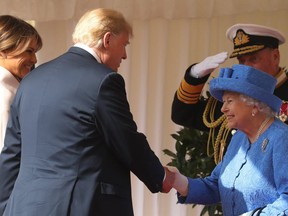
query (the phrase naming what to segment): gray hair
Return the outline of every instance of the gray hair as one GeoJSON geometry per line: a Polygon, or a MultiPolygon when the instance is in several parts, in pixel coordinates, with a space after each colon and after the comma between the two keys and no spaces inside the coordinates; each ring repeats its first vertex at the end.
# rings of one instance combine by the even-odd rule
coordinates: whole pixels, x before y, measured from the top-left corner
{"type": "Polygon", "coordinates": [[[272,110],[269,106],[264,103],[260,101],[243,94],[240,94],[240,99],[244,102],[249,106],[254,106],[258,107],[259,111],[267,115],[268,116],[275,116],[278,114],[272,110]]]}

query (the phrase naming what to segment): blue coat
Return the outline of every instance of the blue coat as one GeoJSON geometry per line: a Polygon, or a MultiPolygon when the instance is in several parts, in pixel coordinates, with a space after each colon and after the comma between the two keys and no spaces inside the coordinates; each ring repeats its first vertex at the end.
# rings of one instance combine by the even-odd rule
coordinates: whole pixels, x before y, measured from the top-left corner
{"type": "Polygon", "coordinates": [[[187,198],[179,197],[179,202],[184,203],[211,204],[221,202],[225,216],[238,216],[241,214],[252,211],[258,208],[263,208],[261,216],[288,215],[288,174],[287,170],[288,164],[287,156],[288,150],[288,126],[279,120],[276,119],[262,135],[251,145],[246,135],[242,132],[238,131],[234,134],[223,159],[215,168],[209,177],[202,179],[193,179],[189,178],[189,192],[187,198]]]}
{"type": "Polygon", "coordinates": [[[115,215],[124,216],[133,216],[131,193],[130,170],[154,193],[161,191],[164,174],[164,170],[159,160],[150,148],[145,136],[137,131],[137,127],[130,112],[129,105],[126,97],[125,84],[122,76],[101,64],[89,53],[79,47],[71,47],[68,52],[57,58],[36,68],[21,83],[11,108],[11,117],[8,124],[4,147],[0,157],[0,215],[9,216],[81,216],[111,216],[115,215]]]}

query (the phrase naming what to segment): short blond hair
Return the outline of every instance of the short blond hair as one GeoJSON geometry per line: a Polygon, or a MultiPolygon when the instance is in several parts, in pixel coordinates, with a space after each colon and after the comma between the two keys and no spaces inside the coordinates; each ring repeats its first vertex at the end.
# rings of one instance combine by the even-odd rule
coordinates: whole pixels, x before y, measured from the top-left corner
{"type": "Polygon", "coordinates": [[[0,16],[0,52],[3,53],[13,55],[15,56],[20,54],[26,50],[32,40],[36,40],[37,51],[41,49],[42,47],[42,40],[39,34],[35,28],[32,25],[25,21],[19,18],[9,15],[4,15],[0,16]]]}
{"type": "Polygon", "coordinates": [[[110,32],[113,34],[118,35],[123,32],[127,32],[132,38],[133,32],[132,27],[127,21],[121,13],[112,9],[98,8],[99,9],[92,10],[85,13],[80,19],[76,26],[72,36],[74,43],[82,43],[90,47],[94,47],[99,48],[102,46],[103,42],[102,40],[105,33],[110,32]]]}

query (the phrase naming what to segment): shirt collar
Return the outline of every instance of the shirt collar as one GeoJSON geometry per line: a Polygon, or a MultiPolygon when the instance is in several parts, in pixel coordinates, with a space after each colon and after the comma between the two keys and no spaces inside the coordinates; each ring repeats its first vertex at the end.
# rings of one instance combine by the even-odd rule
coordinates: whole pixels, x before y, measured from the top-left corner
{"type": "Polygon", "coordinates": [[[101,61],[99,57],[92,48],[82,43],[77,43],[73,46],[76,47],[78,47],[83,49],[90,53],[100,64],[101,62],[101,61]]]}

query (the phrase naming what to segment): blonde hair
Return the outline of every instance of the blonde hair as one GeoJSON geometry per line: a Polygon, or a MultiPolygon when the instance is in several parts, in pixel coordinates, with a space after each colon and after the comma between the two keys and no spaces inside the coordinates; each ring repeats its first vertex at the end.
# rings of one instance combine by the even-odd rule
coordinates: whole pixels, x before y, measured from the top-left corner
{"type": "Polygon", "coordinates": [[[132,38],[133,34],[132,26],[129,24],[121,13],[114,10],[102,8],[97,8],[99,9],[92,10],[85,13],[80,19],[76,26],[72,36],[74,43],[82,43],[90,47],[94,47],[99,48],[102,46],[103,42],[102,40],[105,33],[110,32],[115,35],[117,35],[123,32],[127,32],[132,38]]]}
{"type": "Polygon", "coordinates": [[[35,28],[33,26],[21,19],[10,15],[4,15],[0,16],[0,52],[6,54],[14,55],[15,56],[20,54],[26,50],[32,40],[36,40],[37,49],[36,51],[40,50],[42,47],[42,40],[39,34],[35,28]]]}

